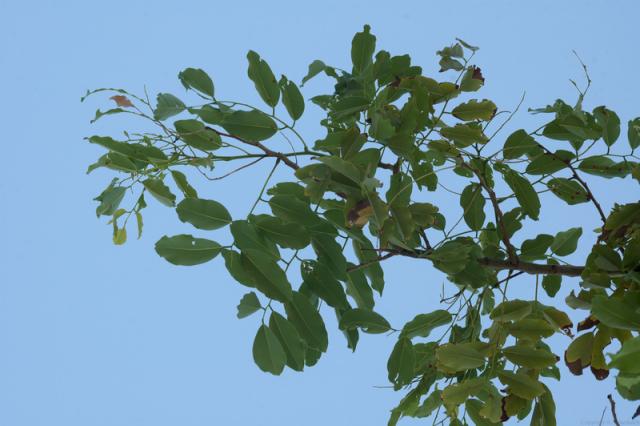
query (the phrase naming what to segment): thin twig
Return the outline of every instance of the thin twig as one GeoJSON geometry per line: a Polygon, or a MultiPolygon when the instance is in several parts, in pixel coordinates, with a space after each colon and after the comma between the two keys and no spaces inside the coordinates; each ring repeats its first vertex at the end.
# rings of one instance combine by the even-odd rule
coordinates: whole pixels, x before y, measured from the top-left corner
{"type": "Polygon", "coordinates": [[[611,394],[610,393],[607,397],[609,401],[611,406],[611,410],[614,424],[617,426],[620,426],[620,424],[617,417],[616,410],[616,406],[611,394]]]}

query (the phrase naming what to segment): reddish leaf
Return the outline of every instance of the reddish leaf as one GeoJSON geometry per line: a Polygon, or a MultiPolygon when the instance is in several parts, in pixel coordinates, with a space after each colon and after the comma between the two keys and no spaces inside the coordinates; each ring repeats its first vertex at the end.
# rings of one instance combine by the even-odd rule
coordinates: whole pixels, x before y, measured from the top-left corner
{"type": "Polygon", "coordinates": [[[115,95],[110,98],[110,99],[114,100],[119,107],[131,107],[135,106],[132,103],[126,96],[122,95],[115,95]]]}

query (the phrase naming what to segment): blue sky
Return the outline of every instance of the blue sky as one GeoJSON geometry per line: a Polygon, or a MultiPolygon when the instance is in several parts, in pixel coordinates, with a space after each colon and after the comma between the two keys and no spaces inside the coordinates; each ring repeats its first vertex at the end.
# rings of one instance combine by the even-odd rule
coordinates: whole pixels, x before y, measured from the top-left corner
{"type": "MultiPolygon", "coordinates": [[[[299,82],[312,59],[347,68],[351,36],[368,22],[378,37],[378,46],[397,54],[409,53],[429,73],[437,73],[436,51],[458,37],[481,47],[476,59],[488,81],[480,95],[493,99],[502,109],[512,109],[526,90],[525,106],[505,130],[505,136],[519,127],[536,128],[543,118],[528,116],[526,108],[546,105],[557,98],[576,99],[568,78],[584,78],[571,49],[576,49],[589,68],[593,82],[586,106],[605,104],[618,112],[624,122],[640,114],[640,87],[635,81],[640,60],[637,54],[638,2],[554,1],[523,2],[427,1],[327,1],[306,3],[289,1],[66,2],[0,0],[0,60],[3,165],[0,169],[0,223],[4,224],[0,257],[0,424],[9,426],[152,425],[386,425],[387,413],[402,395],[376,387],[386,385],[386,360],[395,339],[365,335],[353,355],[331,321],[330,349],[317,366],[300,375],[289,372],[278,378],[261,373],[252,362],[251,343],[260,319],[237,320],[235,307],[245,290],[230,279],[220,259],[198,267],[178,268],[157,257],[152,246],[161,235],[191,231],[170,210],[152,202],[146,212],[144,237],[118,248],[111,243],[109,226],[95,218],[93,199],[111,178],[108,172],[84,173],[101,151],[82,140],[92,134],[115,134],[136,124],[115,118],[90,126],[96,108],[110,105],[105,95],[81,104],[78,99],[89,88],[116,86],[136,91],[184,93],[176,74],[185,67],[202,67],[211,74],[220,97],[259,103],[246,71],[246,52],[251,48],[266,58],[274,70],[299,82]]],[[[396,325],[435,308],[444,277],[423,264],[395,259],[386,263],[387,287],[377,309],[396,325]]],[[[557,402],[559,424],[597,424],[614,386],[612,379],[597,384],[588,374],[575,378],[561,365],[563,382],[549,382],[557,402]]],[[[246,214],[268,170],[266,163],[220,185],[194,181],[203,195],[225,202],[236,217],[246,214]]],[[[546,197],[550,207],[534,230],[555,233],[582,222],[590,239],[597,222],[588,206],[568,207],[546,197]]],[[[608,210],[616,199],[638,199],[638,187],[594,178],[594,190],[608,210]]],[[[315,122],[317,110],[300,123],[310,141],[323,135],[315,122]]],[[[517,294],[532,297],[531,276],[513,285],[517,294]]],[[[321,93],[327,82],[315,81],[304,88],[306,98],[321,93]]],[[[618,399],[618,413],[627,421],[636,406],[618,399]]],[[[559,296],[564,297],[578,282],[566,279],[559,296]]],[[[403,419],[405,425],[422,423],[403,419]]]]}

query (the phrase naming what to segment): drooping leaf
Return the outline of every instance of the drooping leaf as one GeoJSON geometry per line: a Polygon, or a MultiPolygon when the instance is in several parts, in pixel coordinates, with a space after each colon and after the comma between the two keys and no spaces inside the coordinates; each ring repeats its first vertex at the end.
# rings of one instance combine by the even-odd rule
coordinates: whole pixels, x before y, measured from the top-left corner
{"type": "Polygon", "coordinates": [[[530,400],[541,395],[545,392],[544,386],[538,381],[531,378],[523,372],[516,373],[508,371],[502,371],[497,373],[501,382],[508,387],[508,392],[525,399],[530,400]]]}
{"type": "Polygon", "coordinates": [[[563,178],[555,178],[548,181],[547,185],[551,192],[568,204],[571,205],[588,202],[589,198],[587,193],[580,183],[575,181],[563,178]]]}
{"type": "Polygon", "coordinates": [[[176,197],[164,183],[161,179],[155,178],[149,178],[142,182],[142,183],[146,190],[155,198],[161,203],[167,206],[171,207],[175,206],[175,201],[176,197]]]}
{"type": "Polygon", "coordinates": [[[322,318],[306,296],[294,290],[292,299],[284,305],[289,320],[294,326],[307,345],[322,352],[326,351],[328,343],[328,338],[326,329],[322,318]]]}
{"type": "Polygon", "coordinates": [[[413,379],[414,375],[415,354],[411,340],[402,337],[398,339],[388,360],[387,367],[389,381],[398,385],[402,385],[407,383],[413,379]]]}
{"type": "Polygon", "coordinates": [[[278,312],[272,311],[269,321],[269,327],[278,339],[286,355],[286,365],[296,371],[302,371],[304,367],[305,351],[300,337],[293,324],[278,312]]]}
{"type": "Polygon", "coordinates": [[[613,145],[620,135],[620,120],[617,114],[603,106],[599,106],[594,109],[593,112],[596,123],[602,128],[602,137],[605,143],[609,146],[613,145]]]}
{"type": "Polygon", "coordinates": [[[263,324],[259,328],[254,340],[253,347],[253,357],[256,364],[263,371],[276,375],[280,375],[284,368],[286,361],[286,355],[284,350],[277,337],[269,327],[263,324]]]}

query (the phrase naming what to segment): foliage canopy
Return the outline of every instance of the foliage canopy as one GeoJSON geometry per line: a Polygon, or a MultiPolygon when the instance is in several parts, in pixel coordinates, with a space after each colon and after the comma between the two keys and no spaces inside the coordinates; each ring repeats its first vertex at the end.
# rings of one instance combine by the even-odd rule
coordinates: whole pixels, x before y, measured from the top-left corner
{"type": "Polygon", "coordinates": [[[485,82],[481,69],[471,62],[477,49],[461,40],[438,51],[440,71],[454,77],[443,82],[424,75],[408,55],[394,56],[383,50],[376,52],[376,38],[367,26],[352,39],[350,72],[315,60],[300,85],[321,74],[336,80],[333,93],[314,96],[309,101],[326,113],[320,123],[327,135],[310,145],[295,127],[308,106],[297,84],[284,76],[278,80],[266,61],[251,50],[247,55],[249,77],[268,109],[216,98],[214,82],[202,69],[186,68],[177,77],[200,100],[191,107],[170,93],[159,93],[155,102],[120,89],[100,89],[87,93],[114,92],[115,108],[96,112],[95,121],[106,115],[129,114],[153,123],[158,132],[125,132],[123,141],[105,135],[86,138],[107,150],[89,169],[107,168],[119,173],[96,199],[98,216],[109,216],[115,245],[126,243],[128,222],[135,217],[138,238],[142,232],[142,212],[150,198],[176,211],[178,219],[193,226],[198,235],[222,228],[229,231],[233,242],[225,246],[211,239],[186,234],[162,237],[154,246],[159,255],[174,265],[198,265],[221,256],[229,273],[240,284],[250,288],[237,305],[239,319],[262,313],[253,345],[253,356],[260,370],[278,375],[287,367],[298,372],[317,363],[329,344],[323,316],[333,311],[349,348],[355,351],[360,333],[393,333],[398,337],[387,364],[389,382],[405,395],[391,413],[388,425],[395,425],[402,416],[427,417],[437,412],[452,424],[492,425],[530,416],[532,425],[556,425],[551,379],[560,379],[559,360],[578,376],[587,368],[596,380],[603,380],[615,369],[617,390],[624,399],[640,400],[640,203],[617,204],[606,212],[590,189],[589,178],[626,179],[634,192],[640,173],[635,150],[640,144],[640,117],[628,122],[624,135],[618,114],[602,105],[587,111],[582,104],[591,80],[573,105],[560,100],[531,112],[548,116],[548,122],[533,131],[520,129],[503,138],[499,133],[515,112],[500,111],[491,100],[473,98],[485,82]],[[429,263],[447,275],[455,294],[442,300],[442,309],[420,314],[404,325],[392,325],[375,308],[375,295],[384,293],[384,260],[398,255],[429,263]],[[201,198],[184,171],[195,170],[209,179],[208,171],[240,162],[222,178],[263,160],[274,164],[247,216],[234,219],[221,201],[201,198]],[[588,203],[603,225],[593,232],[578,226],[551,234],[525,235],[532,221],[537,221],[543,208],[539,194],[548,191],[568,205],[588,203]],[[444,217],[437,204],[439,190],[447,190],[450,181],[460,182],[460,217],[444,217]],[[509,298],[508,281],[521,274],[535,275],[535,300],[509,298]],[[564,277],[579,277],[579,288],[553,307],[538,302],[538,288],[554,298],[564,277]],[[592,249],[580,265],[570,265],[563,258],[575,252],[579,244],[592,249]],[[280,166],[292,170],[291,181],[272,183],[274,171],[280,166]],[[291,151],[275,150],[268,141],[278,135],[290,142],[291,151]],[[552,349],[545,341],[555,334],[567,335],[566,345],[552,349]],[[582,309],[585,319],[574,327],[566,309],[582,309]]]}

